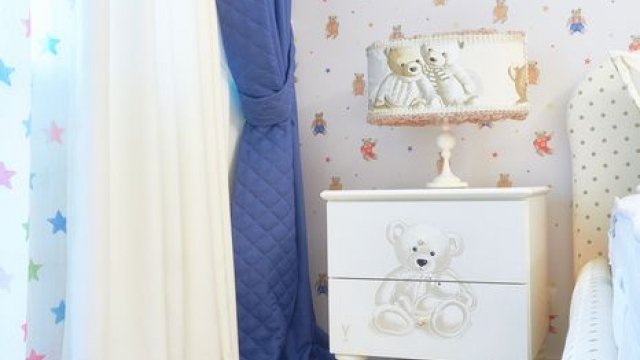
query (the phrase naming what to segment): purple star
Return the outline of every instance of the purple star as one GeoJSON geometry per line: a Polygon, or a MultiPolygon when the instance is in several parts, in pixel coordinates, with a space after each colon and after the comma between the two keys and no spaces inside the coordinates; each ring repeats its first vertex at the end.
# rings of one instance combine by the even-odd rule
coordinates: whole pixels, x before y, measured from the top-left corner
{"type": "Polygon", "coordinates": [[[10,171],[12,170],[7,169],[4,163],[0,161],[0,185],[4,186],[9,189],[12,189],[11,178],[17,173],[14,171],[10,171]]]}

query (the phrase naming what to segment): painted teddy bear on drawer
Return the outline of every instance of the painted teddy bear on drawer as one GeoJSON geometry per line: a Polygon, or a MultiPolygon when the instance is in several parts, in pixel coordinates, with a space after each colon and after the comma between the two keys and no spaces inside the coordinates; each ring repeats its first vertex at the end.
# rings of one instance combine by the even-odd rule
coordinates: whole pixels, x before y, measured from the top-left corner
{"type": "Polygon", "coordinates": [[[401,221],[394,221],[387,226],[387,239],[393,246],[400,265],[385,277],[401,281],[383,281],[376,293],[376,308],[373,315],[373,324],[380,332],[396,335],[406,334],[418,327],[438,336],[449,338],[459,336],[470,325],[470,313],[476,306],[475,296],[467,284],[458,282],[458,277],[450,268],[452,258],[463,253],[463,241],[459,235],[446,233],[427,224],[408,225],[401,221]]]}
{"type": "Polygon", "coordinates": [[[433,86],[423,72],[424,61],[417,46],[407,46],[403,47],[386,48],[384,53],[387,59],[387,65],[391,71],[383,80],[378,88],[374,102],[374,107],[379,108],[410,108],[441,107],[442,103],[433,86]]]}

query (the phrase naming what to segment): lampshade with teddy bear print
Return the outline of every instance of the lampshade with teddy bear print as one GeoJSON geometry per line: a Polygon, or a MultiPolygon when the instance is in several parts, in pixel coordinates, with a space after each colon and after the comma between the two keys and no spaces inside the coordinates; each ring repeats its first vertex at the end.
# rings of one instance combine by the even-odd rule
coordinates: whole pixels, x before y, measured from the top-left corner
{"type": "Polygon", "coordinates": [[[427,35],[376,42],[367,48],[369,90],[368,98],[369,102],[368,122],[375,125],[398,126],[420,126],[433,125],[442,126],[444,131],[436,138],[442,161],[442,171],[427,187],[445,188],[464,187],[469,186],[453,174],[448,163],[456,140],[449,130],[451,124],[472,123],[485,124],[503,119],[525,120],[529,111],[527,92],[527,68],[525,38],[524,32],[499,32],[491,30],[478,30],[427,35]]]}

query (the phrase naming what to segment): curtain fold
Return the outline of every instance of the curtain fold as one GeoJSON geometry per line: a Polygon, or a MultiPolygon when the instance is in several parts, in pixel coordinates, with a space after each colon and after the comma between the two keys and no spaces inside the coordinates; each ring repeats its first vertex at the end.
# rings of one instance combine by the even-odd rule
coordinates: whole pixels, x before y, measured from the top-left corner
{"type": "Polygon", "coordinates": [[[315,324],[308,273],[307,245],[300,166],[296,103],[293,79],[295,56],[291,25],[291,1],[217,0],[219,19],[229,67],[237,85],[246,123],[241,136],[237,155],[232,198],[232,224],[241,358],[248,360],[276,360],[329,359],[325,336],[315,324]]]}
{"type": "MultiPolygon", "coordinates": [[[[85,1],[51,0],[41,12],[54,15],[53,21],[42,22],[43,34],[56,31],[45,27],[63,22],[69,31],[59,38],[58,53],[45,59],[47,66],[54,65],[59,72],[51,75],[44,67],[37,75],[63,79],[61,101],[53,105],[48,91],[36,93],[41,119],[50,119],[52,108],[63,108],[64,144],[48,154],[41,152],[39,161],[63,173],[57,186],[47,190],[59,193],[64,215],[66,240],[58,233],[57,245],[66,249],[62,254],[48,254],[66,261],[49,267],[50,274],[63,279],[67,287],[58,288],[65,296],[66,307],[56,329],[65,331],[62,337],[43,330],[30,334],[34,346],[40,344],[32,358],[76,360],[152,359],[156,360],[237,359],[238,355],[227,163],[228,142],[228,86],[222,75],[216,9],[208,0],[125,0],[85,1]],[[55,18],[54,8],[70,12],[65,19],[55,18]]],[[[28,318],[35,323],[50,322],[51,315],[43,312],[44,303],[33,296],[28,318]]]]}

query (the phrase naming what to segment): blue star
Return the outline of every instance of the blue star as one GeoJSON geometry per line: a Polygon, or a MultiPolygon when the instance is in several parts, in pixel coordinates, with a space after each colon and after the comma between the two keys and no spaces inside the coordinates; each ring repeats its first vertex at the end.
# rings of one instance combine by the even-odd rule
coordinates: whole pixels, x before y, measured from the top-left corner
{"type": "Polygon", "coordinates": [[[48,220],[53,226],[52,232],[55,234],[59,231],[63,231],[65,233],[67,232],[66,223],[66,218],[62,215],[60,211],[58,210],[54,218],[49,218],[48,220]]]}
{"type": "Polygon", "coordinates": [[[55,316],[55,324],[62,322],[65,318],[66,309],[66,305],[64,300],[61,300],[58,306],[50,309],[51,311],[55,316]]]}
{"type": "Polygon", "coordinates": [[[10,76],[15,70],[15,68],[10,67],[6,66],[2,60],[1,58],[0,60],[0,80],[10,86],[11,86],[11,81],[10,76]]]}
{"type": "Polygon", "coordinates": [[[10,283],[13,277],[13,275],[6,273],[4,269],[0,267],[0,289],[3,289],[7,291],[10,291],[10,283]]]}
{"type": "Polygon", "coordinates": [[[30,191],[31,189],[32,191],[34,187],[33,182],[34,178],[35,180],[36,174],[34,173],[30,173],[29,182],[30,191]]]}
{"type": "Polygon", "coordinates": [[[29,138],[31,134],[32,122],[31,115],[28,115],[30,116],[26,119],[22,121],[22,124],[25,129],[25,137],[28,138],[29,138]]]}
{"type": "Polygon", "coordinates": [[[43,45],[45,53],[46,52],[48,52],[54,55],[57,55],[58,53],[57,47],[60,42],[60,39],[55,38],[49,35],[47,35],[46,40],[45,38],[43,45]]]}

